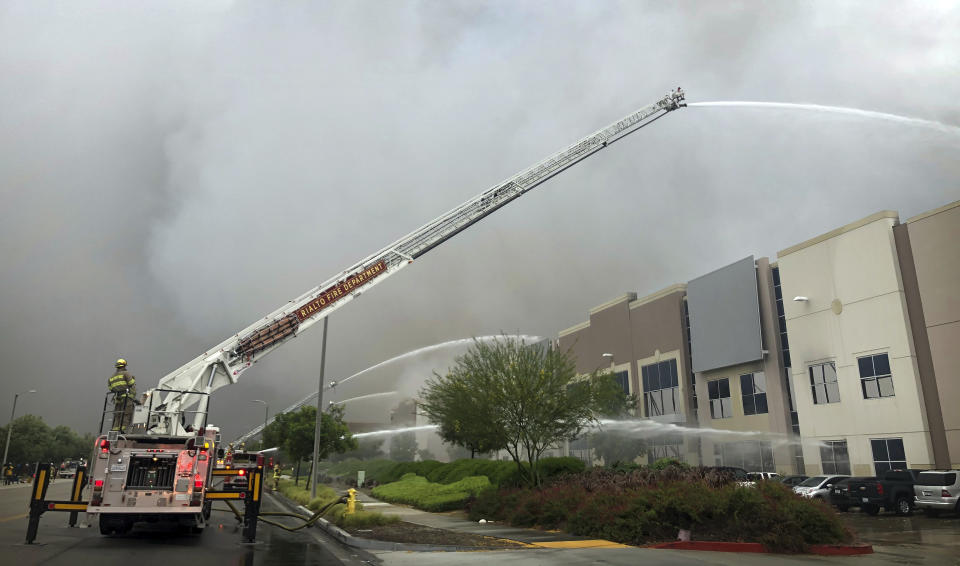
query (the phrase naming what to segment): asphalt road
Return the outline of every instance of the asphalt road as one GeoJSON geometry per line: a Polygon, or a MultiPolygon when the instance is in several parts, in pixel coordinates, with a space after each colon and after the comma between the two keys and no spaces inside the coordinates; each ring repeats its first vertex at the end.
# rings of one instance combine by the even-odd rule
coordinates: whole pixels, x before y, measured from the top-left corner
{"type": "MultiPolygon", "coordinates": [[[[338,565],[357,566],[378,562],[371,555],[340,545],[315,528],[292,533],[261,523],[258,528],[257,544],[243,545],[237,522],[232,513],[215,510],[226,506],[220,502],[216,504],[210,527],[200,536],[181,534],[155,526],[140,527],[129,535],[120,537],[102,537],[96,525],[91,528],[67,528],[68,513],[45,512],[41,520],[36,545],[25,545],[29,486],[0,489],[0,562],[9,565],[25,566],[35,564],[81,566],[85,564],[135,566],[162,564],[167,566],[181,564],[209,566],[218,565],[338,565]]],[[[48,499],[67,499],[70,486],[70,480],[61,480],[53,484],[48,491],[48,499]]],[[[281,510],[280,502],[265,493],[264,509],[281,510]]],[[[85,514],[80,514],[79,524],[85,524],[85,514]]]]}

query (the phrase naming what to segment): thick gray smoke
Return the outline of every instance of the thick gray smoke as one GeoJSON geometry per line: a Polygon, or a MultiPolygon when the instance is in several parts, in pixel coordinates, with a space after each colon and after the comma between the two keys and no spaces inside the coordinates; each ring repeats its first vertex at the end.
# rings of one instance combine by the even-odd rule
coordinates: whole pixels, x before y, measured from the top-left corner
{"type": "MultiPolygon", "coordinates": [[[[811,103],[861,108],[960,125],[960,13],[954,4],[772,3],[743,6],[712,2],[252,2],[77,3],[26,1],[0,3],[0,294],[1,416],[8,413],[14,392],[37,388],[17,409],[88,431],[95,426],[113,359],[126,356],[142,388],[265,313],[381,246],[555,150],[682,85],[692,100],[757,100],[811,103]]],[[[958,199],[959,140],[945,133],[843,116],[738,108],[679,111],[552,181],[434,252],[330,319],[327,377],[334,380],[411,349],[458,337],[514,332],[549,336],[586,318],[588,309],[630,289],[643,294],[699,275],[749,253],[765,255],[881,209],[898,209],[904,217],[958,199]]],[[[256,397],[285,408],[317,386],[320,331],[298,339],[215,396],[213,420],[239,433],[263,420],[256,397]]]]}

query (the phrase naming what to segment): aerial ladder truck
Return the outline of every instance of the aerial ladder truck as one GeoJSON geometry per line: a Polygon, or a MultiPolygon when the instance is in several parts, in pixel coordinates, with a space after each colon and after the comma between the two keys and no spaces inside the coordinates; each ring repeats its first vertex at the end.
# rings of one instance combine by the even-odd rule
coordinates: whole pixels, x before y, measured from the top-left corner
{"type": "MultiPolygon", "coordinates": [[[[219,388],[234,383],[258,361],[457,234],[556,175],[676,109],[686,106],[684,91],[678,88],[660,99],[591,134],[487,190],[347,268],[243,329],[162,378],[156,388],[149,390],[135,408],[132,425],[121,431],[108,431],[97,438],[90,473],[93,489],[87,512],[99,515],[101,533],[126,532],[138,521],[171,521],[201,532],[210,513],[210,502],[204,495],[209,486],[220,443],[219,431],[207,422],[210,395],[219,388]]],[[[104,423],[110,420],[105,402],[104,423]]]]}

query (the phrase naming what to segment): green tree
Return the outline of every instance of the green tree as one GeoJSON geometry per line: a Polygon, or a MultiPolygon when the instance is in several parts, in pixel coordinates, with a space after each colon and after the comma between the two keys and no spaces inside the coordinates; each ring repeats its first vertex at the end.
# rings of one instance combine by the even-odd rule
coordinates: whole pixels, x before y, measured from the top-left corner
{"type": "MultiPolygon", "coordinates": [[[[634,462],[636,458],[645,454],[647,450],[646,441],[629,431],[611,430],[605,430],[601,427],[598,431],[587,433],[590,445],[599,457],[603,459],[605,465],[610,466],[619,462],[634,462]]],[[[611,372],[597,375],[598,391],[598,411],[604,419],[619,419],[628,418],[632,416],[637,406],[637,396],[624,393],[622,386],[611,372]]]]}
{"type": "Polygon", "coordinates": [[[438,428],[438,432],[445,441],[465,446],[482,443],[488,450],[504,448],[516,463],[521,476],[531,485],[540,485],[539,461],[545,450],[563,441],[575,438],[590,425],[596,423],[610,398],[610,376],[593,374],[577,378],[572,356],[549,345],[532,345],[507,337],[490,342],[476,341],[467,353],[457,359],[456,364],[446,376],[434,375],[421,392],[420,408],[438,428]]]}
{"type": "MultiPolygon", "coordinates": [[[[68,427],[60,425],[52,429],[38,416],[27,414],[16,419],[12,424],[13,428],[8,457],[9,462],[21,464],[34,463],[38,461],[57,464],[65,460],[82,458],[87,460],[91,457],[95,438],[89,433],[81,436],[68,427]]],[[[0,455],[3,452],[8,426],[0,427],[0,455]]]]}
{"type": "Polygon", "coordinates": [[[471,459],[479,453],[486,453],[502,449],[507,444],[502,430],[489,424],[490,409],[483,405],[474,389],[476,380],[471,377],[466,368],[458,367],[445,377],[435,373],[432,379],[427,381],[425,388],[420,392],[421,400],[418,406],[420,411],[427,416],[430,421],[438,426],[437,434],[449,444],[462,447],[468,451],[471,459]]]}
{"type": "MultiPolygon", "coordinates": [[[[296,484],[299,479],[299,464],[313,453],[316,422],[316,408],[311,406],[303,406],[299,411],[290,414],[279,421],[283,423],[283,431],[279,434],[283,439],[283,448],[285,453],[297,462],[298,470],[296,484]]],[[[343,422],[344,410],[342,406],[334,406],[328,411],[321,414],[321,434],[318,459],[326,459],[332,452],[341,453],[357,448],[357,442],[352,436],[347,425],[343,422]]]]}
{"type": "Polygon", "coordinates": [[[414,432],[398,433],[391,437],[389,446],[390,458],[395,461],[402,462],[411,462],[415,460],[418,446],[414,432]]]}

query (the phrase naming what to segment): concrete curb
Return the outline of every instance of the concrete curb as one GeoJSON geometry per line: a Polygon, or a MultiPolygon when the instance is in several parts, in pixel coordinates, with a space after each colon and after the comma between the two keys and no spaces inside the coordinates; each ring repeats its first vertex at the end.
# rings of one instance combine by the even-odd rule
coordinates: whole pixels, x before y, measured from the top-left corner
{"type": "MultiPolygon", "coordinates": [[[[719,552],[762,553],[776,554],[768,550],[762,543],[736,542],[701,541],[674,541],[649,546],[648,548],[661,549],[708,551],[719,552]]],[[[872,545],[811,545],[807,554],[830,556],[844,556],[872,554],[873,550],[872,545]]]]}
{"type": "MultiPolygon", "coordinates": [[[[402,543],[355,537],[322,517],[314,524],[333,538],[346,546],[367,550],[403,551],[418,552],[452,552],[505,550],[501,548],[492,548],[465,546],[418,544],[414,543],[402,543]]],[[[292,502],[281,494],[274,491],[273,496],[292,505],[296,505],[296,509],[309,515],[313,515],[312,511],[305,507],[292,502]]]]}

